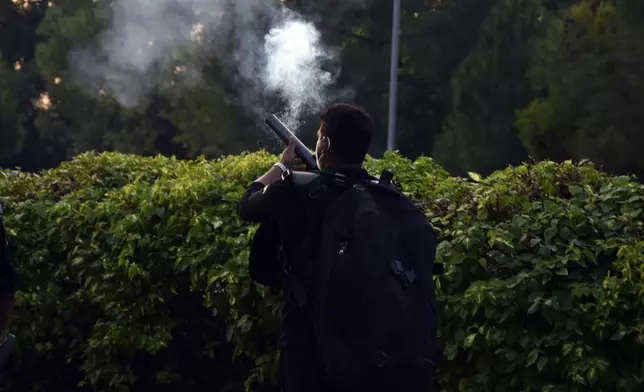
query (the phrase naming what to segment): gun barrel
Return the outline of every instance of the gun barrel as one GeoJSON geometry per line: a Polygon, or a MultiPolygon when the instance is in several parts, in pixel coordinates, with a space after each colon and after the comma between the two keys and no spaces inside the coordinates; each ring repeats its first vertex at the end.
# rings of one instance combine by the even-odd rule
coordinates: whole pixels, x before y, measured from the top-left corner
{"type": "Polygon", "coordinates": [[[295,152],[302,160],[310,171],[316,167],[316,161],[312,153],[293,133],[278,117],[273,114],[268,114],[265,119],[265,122],[268,126],[284,143],[288,144],[292,137],[296,143],[295,152]]]}

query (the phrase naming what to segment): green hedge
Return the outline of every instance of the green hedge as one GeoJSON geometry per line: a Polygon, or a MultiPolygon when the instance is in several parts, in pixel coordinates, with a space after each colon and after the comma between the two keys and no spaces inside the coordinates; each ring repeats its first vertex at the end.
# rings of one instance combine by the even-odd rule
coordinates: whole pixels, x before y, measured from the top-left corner
{"type": "MultiPolygon", "coordinates": [[[[213,391],[273,391],[276,372],[277,295],[253,284],[246,272],[249,241],[255,229],[239,221],[234,206],[248,184],[276,159],[265,153],[229,157],[216,161],[181,161],[164,157],[148,158],[106,153],[82,155],[58,168],[36,175],[12,171],[0,171],[0,194],[7,207],[7,226],[21,276],[17,315],[13,328],[18,334],[15,362],[0,382],[3,391],[43,391],[84,389],[102,391],[213,391]]],[[[440,334],[448,360],[438,373],[444,391],[635,391],[644,380],[644,287],[641,282],[644,272],[644,187],[628,177],[611,177],[585,165],[547,162],[504,170],[484,179],[472,173],[469,179],[453,178],[426,157],[413,162],[391,153],[382,160],[369,160],[368,168],[375,173],[390,167],[408,192],[425,207],[442,235],[438,258],[446,264],[446,275],[437,279],[441,321],[440,334]]]]}

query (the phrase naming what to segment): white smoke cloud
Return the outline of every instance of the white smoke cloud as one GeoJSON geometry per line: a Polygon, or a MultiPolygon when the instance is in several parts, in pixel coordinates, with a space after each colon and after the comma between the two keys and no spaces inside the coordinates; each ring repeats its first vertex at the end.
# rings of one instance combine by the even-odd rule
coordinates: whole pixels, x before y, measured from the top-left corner
{"type": "Polygon", "coordinates": [[[280,1],[252,0],[113,0],[105,11],[110,25],[99,37],[99,51],[79,47],[70,53],[70,65],[74,78],[80,86],[95,94],[102,88],[115,97],[122,106],[130,108],[141,105],[148,94],[169,85],[177,89],[202,82],[201,66],[210,58],[214,57],[231,72],[230,78],[242,87],[241,98],[248,112],[257,114],[268,108],[262,108],[266,93],[279,96],[284,104],[284,121],[294,128],[302,116],[319,109],[332,98],[331,88],[336,76],[323,67],[330,62],[337,62],[337,53],[323,44],[320,33],[313,24],[282,5],[280,1]],[[173,70],[174,75],[167,75],[167,69],[173,70]]]}
{"type": "MultiPolygon", "coordinates": [[[[266,64],[262,78],[269,90],[277,93],[287,102],[286,115],[287,122],[292,122],[298,118],[301,113],[305,113],[311,110],[316,110],[325,104],[328,98],[328,88],[333,82],[333,75],[328,71],[323,70],[321,64],[325,61],[334,59],[332,53],[322,46],[320,42],[320,34],[312,24],[296,19],[287,19],[270,31],[265,40],[266,64]]],[[[296,124],[290,123],[291,128],[296,128],[296,124]]]]}

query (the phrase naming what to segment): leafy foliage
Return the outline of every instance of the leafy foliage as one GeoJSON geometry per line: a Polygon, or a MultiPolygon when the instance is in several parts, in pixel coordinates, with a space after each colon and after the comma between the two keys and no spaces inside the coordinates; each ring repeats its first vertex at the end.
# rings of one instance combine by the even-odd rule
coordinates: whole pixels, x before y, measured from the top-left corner
{"type": "MultiPolygon", "coordinates": [[[[251,283],[246,270],[249,240],[256,229],[241,222],[233,210],[245,187],[274,162],[273,155],[262,152],[218,159],[185,161],[160,156],[148,158],[110,153],[81,155],[57,168],[36,175],[7,170],[0,172],[0,191],[7,206],[7,226],[21,276],[17,315],[13,328],[19,333],[15,362],[1,381],[4,391],[74,390],[80,382],[83,390],[171,390],[268,391],[274,388],[276,370],[277,294],[251,283]]],[[[442,236],[438,258],[446,264],[447,274],[437,279],[441,319],[440,334],[447,359],[438,376],[444,391],[540,391],[635,391],[642,382],[644,331],[641,312],[644,251],[644,187],[627,177],[612,177],[584,164],[546,162],[506,169],[484,178],[472,172],[469,179],[451,177],[428,157],[413,161],[391,153],[381,160],[369,159],[366,167],[375,174],[384,168],[393,169],[407,192],[424,206],[442,236]]]]}
{"type": "Polygon", "coordinates": [[[644,174],[644,167],[638,153],[644,145],[639,124],[643,121],[641,107],[644,76],[644,53],[638,44],[643,38],[641,1],[625,0],[613,2],[582,1],[565,12],[565,17],[551,22],[546,37],[538,42],[535,59],[531,72],[535,90],[547,92],[544,98],[535,100],[518,114],[518,125],[521,137],[533,156],[539,159],[550,157],[557,159],[577,159],[586,158],[602,164],[606,169],[614,172],[644,174]]]}

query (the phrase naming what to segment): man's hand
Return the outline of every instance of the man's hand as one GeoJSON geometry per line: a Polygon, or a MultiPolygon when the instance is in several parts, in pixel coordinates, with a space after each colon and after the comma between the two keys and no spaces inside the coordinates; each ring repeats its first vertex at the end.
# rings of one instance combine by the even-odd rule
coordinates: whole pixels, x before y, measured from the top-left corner
{"type": "MultiPolygon", "coordinates": [[[[289,144],[283,152],[281,156],[280,161],[287,169],[291,170],[294,166],[296,162],[295,145],[294,139],[291,139],[289,144]]],[[[280,168],[275,166],[270,169],[263,175],[256,181],[266,186],[267,186],[281,179],[282,172],[280,168]]]]}
{"type": "Polygon", "coordinates": [[[295,147],[296,145],[294,139],[290,139],[288,146],[286,148],[283,152],[281,156],[280,162],[285,165],[288,169],[292,169],[295,164],[296,160],[295,147]]]}

